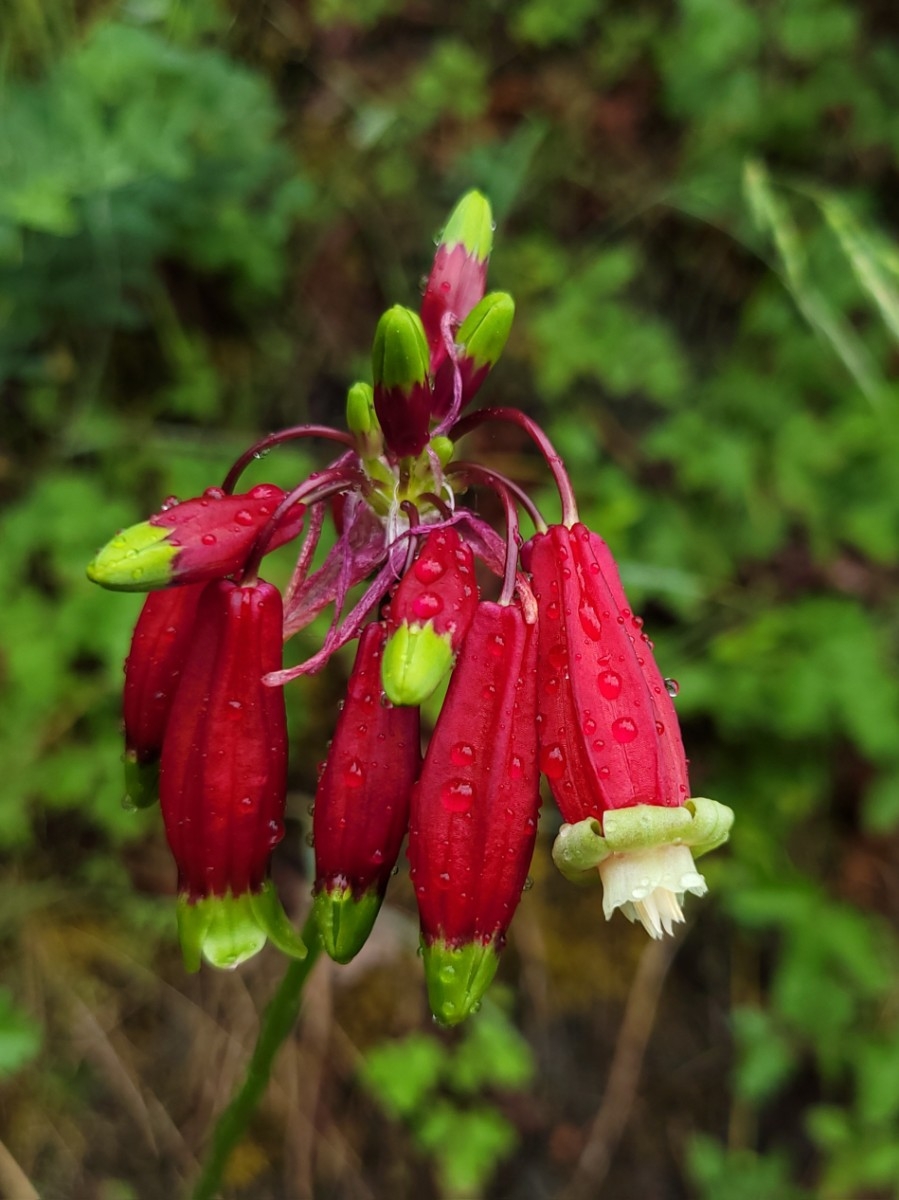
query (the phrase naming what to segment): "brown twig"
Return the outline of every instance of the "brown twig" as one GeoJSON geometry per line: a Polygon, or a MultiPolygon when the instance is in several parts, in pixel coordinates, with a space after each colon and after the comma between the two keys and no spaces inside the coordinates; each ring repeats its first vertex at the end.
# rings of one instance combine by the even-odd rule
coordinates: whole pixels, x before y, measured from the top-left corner
{"type": "Polygon", "coordinates": [[[572,1178],[557,1200],[596,1200],[628,1123],[638,1089],[646,1048],[654,1026],[657,1009],[667,974],[682,939],[678,938],[668,938],[649,944],[642,952],[628,997],[608,1076],[605,1092],[572,1178]]]}

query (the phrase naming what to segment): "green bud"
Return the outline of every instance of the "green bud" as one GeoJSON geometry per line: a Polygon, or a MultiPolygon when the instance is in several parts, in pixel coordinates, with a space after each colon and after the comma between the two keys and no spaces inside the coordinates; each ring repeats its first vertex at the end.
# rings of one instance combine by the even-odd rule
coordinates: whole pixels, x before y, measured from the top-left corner
{"type": "Polygon", "coordinates": [[[351,888],[340,889],[336,888],[332,890],[324,889],[316,894],[313,903],[313,912],[325,951],[336,962],[346,964],[359,952],[369,936],[381,906],[382,898],[377,889],[372,889],[355,898],[351,888]]]}
{"type": "Polygon", "coordinates": [[[449,637],[435,632],[431,621],[421,625],[410,625],[404,622],[389,637],[382,657],[382,683],[387,697],[394,705],[418,706],[434,691],[452,664],[454,656],[449,637]]]}
{"type": "Polygon", "coordinates": [[[168,585],[173,578],[172,564],[179,548],[168,544],[166,540],[172,533],[171,529],[144,521],[120,532],[103,547],[87,567],[87,575],[92,581],[112,590],[143,592],[168,585]]]}
{"type": "Polygon", "coordinates": [[[369,385],[361,382],[353,385],[348,391],[346,413],[348,430],[354,434],[358,450],[363,460],[375,460],[383,453],[384,445],[380,424],[375,413],[373,388],[369,385]]]}
{"type": "Polygon", "coordinates": [[[492,944],[475,941],[459,947],[452,947],[442,941],[438,940],[429,945],[422,941],[423,959],[430,1007],[437,1021],[446,1026],[457,1025],[478,1009],[481,1001],[495,974],[498,964],[498,953],[492,944]]]}
{"type": "Polygon", "coordinates": [[[482,263],[491,254],[494,223],[489,202],[481,192],[474,190],[462,197],[453,210],[442,233],[441,244],[449,249],[460,243],[470,256],[482,263]]]}
{"type": "Polygon", "coordinates": [[[425,332],[420,317],[412,310],[396,305],[383,314],[378,323],[375,334],[372,353],[373,374],[375,385],[387,388],[397,388],[406,391],[427,381],[430,358],[425,332]]]}
{"type": "Polygon", "coordinates": [[[455,444],[450,438],[443,436],[438,436],[431,439],[429,444],[434,453],[436,454],[441,466],[445,468],[452,459],[455,449],[455,444]]]}
{"type": "Polygon", "coordinates": [[[496,292],[487,295],[474,307],[460,327],[457,336],[457,343],[464,348],[464,355],[474,362],[475,369],[493,366],[498,361],[509,335],[515,311],[514,301],[508,293],[496,292]]]}

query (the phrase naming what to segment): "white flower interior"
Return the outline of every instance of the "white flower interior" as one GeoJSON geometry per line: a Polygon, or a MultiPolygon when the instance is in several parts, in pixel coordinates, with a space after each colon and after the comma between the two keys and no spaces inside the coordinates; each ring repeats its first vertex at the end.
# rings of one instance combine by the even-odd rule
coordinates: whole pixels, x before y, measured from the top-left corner
{"type": "Polygon", "coordinates": [[[639,920],[652,938],[659,939],[666,933],[672,934],[674,924],[684,921],[681,905],[687,892],[700,896],[706,893],[707,886],[703,876],[697,872],[689,846],[681,844],[669,844],[648,849],[612,854],[601,862],[598,867],[604,890],[603,909],[607,921],[617,908],[631,921],[639,920]]]}

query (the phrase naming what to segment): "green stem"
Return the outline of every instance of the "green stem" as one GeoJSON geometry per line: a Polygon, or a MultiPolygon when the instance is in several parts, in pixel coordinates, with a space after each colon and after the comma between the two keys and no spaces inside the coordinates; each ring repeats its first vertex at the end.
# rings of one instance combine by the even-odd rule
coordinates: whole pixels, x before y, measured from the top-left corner
{"type": "Polygon", "coordinates": [[[316,925],[310,916],[301,934],[309,950],[305,959],[291,961],[275,994],[264,1012],[258,1037],[242,1084],[218,1119],[212,1138],[211,1148],[190,1200],[213,1200],[220,1188],[222,1177],[230,1155],[241,1139],[252,1116],[267,1087],[277,1052],[293,1029],[298,1018],[305,984],[322,948],[316,925]]]}

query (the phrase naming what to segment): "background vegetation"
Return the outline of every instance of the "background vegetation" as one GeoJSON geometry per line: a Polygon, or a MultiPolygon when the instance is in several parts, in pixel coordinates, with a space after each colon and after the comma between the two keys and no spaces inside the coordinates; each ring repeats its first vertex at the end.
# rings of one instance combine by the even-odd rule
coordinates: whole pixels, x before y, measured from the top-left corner
{"type": "MultiPolygon", "coordinates": [[[[54,1200],[169,1200],[195,1175],[211,1122],[236,1081],[282,964],[268,951],[240,974],[185,977],[174,943],[173,876],[156,813],[128,813],[121,805],[117,694],[136,598],[104,596],[84,582],[83,564],[116,527],[144,517],[167,493],[196,494],[259,432],[307,419],[339,421],[346,384],[363,373],[374,321],[388,303],[414,303],[432,237],[458,193],[475,184],[490,194],[500,223],[490,279],[518,300],[517,327],[487,398],[521,406],[547,424],[575,476],[584,518],[610,540],[667,673],[676,675],[695,789],[738,810],[734,840],[707,865],[713,896],[690,907],[691,928],[674,950],[647,946],[642,931],[602,922],[599,895],[569,888],[547,864],[556,815],[546,810],[533,871],[492,1001],[462,1034],[436,1032],[426,1017],[410,888],[401,871],[367,952],[351,967],[313,975],[303,1021],[280,1059],[264,1108],[231,1164],[227,1200],[608,1196],[623,1200],[882,1200],[899,1195],[899,706],[897,576],[899,541],[899,253],[896,245],[899,55],[894,7],[879,0],[423,0],[7,0],[0,26],[0,546],[4,580],[0,595],[0,935],[5,968],[0,998],[0,1193],[54,1200]]],[[[307,807],[342,682],[335,671],[291,689],[295,738],[289,833],[276,865],[279,885],[295,915],[308,903],[307,807]]],[[[544,479],[539,461],[515,436],[489,435],[481,448],[524,482],[544,479]]],[[[255,478],[286,482],[304,466],[293,449],[257,465],[255,478]]]]}

